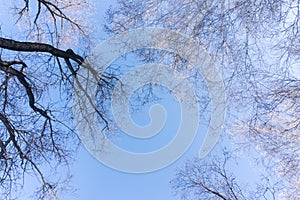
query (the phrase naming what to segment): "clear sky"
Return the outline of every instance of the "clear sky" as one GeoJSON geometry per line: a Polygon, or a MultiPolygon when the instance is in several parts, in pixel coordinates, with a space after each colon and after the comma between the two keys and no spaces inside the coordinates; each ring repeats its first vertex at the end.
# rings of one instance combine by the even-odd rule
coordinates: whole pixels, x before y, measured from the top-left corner
{"type": "MultiPolygon", "coordinates": [[[[155,199],[172,200],[180,199],[179,197],[175,197],[172,193],[169,182],[175,174],[175,170],[179,163],[182,163],[182,159],[167,168],[155,172],[144,174],[132,174],[124,173],[108,168],[95,159],[83,148],[81,148],[73,168],[74,176],[72,183],[77,189],[78,187],[77,195],[66,197],[67,200],[103,199],[112,200],[151,200],[155,199]]],[[[147,151],[147,149],[154,149],[161,146],[163,142],[168,142],[165,140],[172,138],[172,130],[178,122],[179,118],[176,115],[176,110],[174,114],[169,112],[169,117],[166,126],[163,130],[164,134],[159,134],[156,138],[152,138],[150,142],[144,141],[137,141],[129,137],[123,136],[119,139],[119,145],[130,150],[138,152],[141,151],[147,151]],[[171,119],[170,116],[174,116],[171,119]]],[[[103,18],[105,10],[109,7],[109,3],[102,1],[97,1],[97,21],[100,25],[104,23],[103,18]]],[[[148,123],[147,108],[137,113],[137,115],[133,116],[137,123],[148,123]]],[[[176,107],[176,103],[171,99],[164,101],[167,110],[172,112],[172,108],[176,107]]],[[[104,39],[103,33],[99,32],[99,36],[100,40],[104,39]]],[[[197,151],[193,152],[197,155],[197,151]]],[[[201,143],[197,144],[200,146],[201,143]]]]}
{"type": "MultiPolygon", "coordinates": [[[[183,161],[178,161],[173,165],[159,171],[145,174],[132,174],[124,173],[108,168],[95,159],[83,148],[81,148],[73,168],[74,176],[72,183],[78,189],[77,196],[69,196],[65,199],[72,200],[97,199],[122,200],[151,200],[155,199],[174,200],[179,199],[179,197],[174,197],[171,190],[169,182],[174,175],[176,166],[183,161]]],[[[178,111],[176,116],[176,109],[172,114],[172,109],[176,108],[176,104],[172,99],[164,101],[164,105],[168,112],[169,116],[174,116],[171,118],[169,117],[166,126],[163,130],[164,133],[158,135],[150,141],[137,141],[129,137],[123,135],[118,140],[120,146],[136,152],[142,151],[146,151],[150,149],[154,149],[163,145],[163,142],[167,142],[167,139],[172,138],[172,130],[177,127],[178,122],[178,111]]],[[[106,9],[108,8],[108,4],[103,1],[97,1],[97,7],[99,11],[97,14],[97,20],[99,24],[105,23],[102,20],[106,9]]],[[[133,116],[137,123],[147,123],[149,119],[147,115],[148,111],[147,108],[137,113],[137,115],[133,116]]],[[[100,40],[104,38],[101,32],[99,34],[100,40]]]]}
{"type": "MultiPolygon", "coordinates": [[[[188,152],[176,162],[168,167],[155,172],[144,174],[135,174],[123,173],[112,169],[105,166],[91,156],[83,146],[80,148],[74,164],[71,168],[73,176],[71,184],[77,191],[71,194],[68,194],[61,199],[66,200],[96,200],[100,199],[111,200],[178,200],[181,198],[173,196],[169,181],[174,177],[176,168],[180,168],[186,159],[197,156],[203,137],[206,132],[206,126],[200,125],[198,135],[188,152]]],[[[161,101],[168,113],[168,120],[161,134],[148,141],[136,141],[129,137],[123,136],[118,141],[120,146],[133,151],[146,151],[150,149],[155,149],[160,147],[171,138],[173,137],[180,120],[178,106],[172,97],[167,96],[167,98],[161,101]]],[[[116,1],[109,1],[100,0],[96,2],[97,12],[95,17],[95,21],[100,28],[104,23],[105,10],[116,1]]],[[[240,163],[238,172],[240,176],[246,179],[251,177],[256,172],[244,161],[240,163]]],[[[137,113],[133,118],[139,123],[143,124],[149,121],[147,115],[149,106],[137,113]]],[[[100,42],[107,38],[106,34],[99,30],[98,37],[100,42]]],[[[26,186],[25,190],[31,187],[26,186]]],[[[227,141],[224,143],[230,145],[227,141]]]]}
{"type": "MultiPolygon", "coordinates": [[[[206,132],[206,125],[200,124],[198,135],[191,147],[178,161],[168,167],[155,172],[144,174],[133,174],[123,173],[109,168],[105,166],[91,156],[84,147],[80,148],[75,164],[72,169],[74,176],[71,184],[79,190],[73,195],[69,195],[63,199],[70,200],[100,199],[113,200],[179,200],[180,196],[173,196],[169,181],[174,177],[176,169],[182,167],[186,160],[197,156],[198,152],[203,140],[203,137],[206,132]]],[[[124,135],[118,140],[118,145],[129,150],[137,152],[143,152],[149,150],[155,150],[165,144],[174,136],[180,120],[180,114],[177,103],[172,97],[167,95],[166,98],[161,101],[168,113],[168,118],[166,125],[160,134],[149,140],[138,141],[124,135]]],[[[253,180],[257,174],[252,166],[250,166],[246,158],[240,161],[238,166],[235,165],[237,174],[241,180],[253,180]]],[[[103,18],[105,11],[115,1],[107,2],[102,0],[96,2],[98,12],[96,18],[97,23],[104,24],[103,18]]],[[[149,123],[148,112],[149,104],[145,109],[140,110],[136,115],[132,116],[136,123],[145,124],[149,123]]],[[[99,42],[108,37],[104,33],[99,31],[99,42]]],[[[226,139],[222,143],[230,149],[230,143],[226,139]]],[[[218,151],[218,146],[214,151],[218,151]]]]}

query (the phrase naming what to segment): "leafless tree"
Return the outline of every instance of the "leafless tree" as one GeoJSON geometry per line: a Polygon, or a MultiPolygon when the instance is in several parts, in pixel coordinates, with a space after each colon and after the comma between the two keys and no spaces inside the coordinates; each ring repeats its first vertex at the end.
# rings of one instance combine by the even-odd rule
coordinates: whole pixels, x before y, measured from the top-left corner
{"type": "Polygon", "coordinates": [[[289,81],[286,84],[275,86],[270,92],[260,96],[264,98],[264,100],[258,100],[257,104],[261,107],[252,118],[241,118],[235,122],[231,129],[231,130],[235,137],[242,141],[238,146],[242,150],[246,150],[255,146],[262,153],[256,157],[256,162],[266,167],[270,173],[277,172],[284,182],[287,182],[285,190],[281,194],[282,199],[298,199],[300,188],[299,182],[300,158],[300,150],[299,146],[300,142],[299,132],[300,128],[299,92],[297,82],[289,81]],[[273,105],[273,109],[269,107],[273,105]]]}
{"type": "Polygon", "coordinates": [[[210,199],[234,200],[267,199],[272,200],[278,199],[279,190],[280,186],[275,183],[270,183],[269,178],[262,177],[259,183],[249,184],[252,182],[242,183],[240,180],[230,168],[234,166],[238,158],[234,158],[232,153],[225,150],[217,156],[209,157],[203,160],[197,159],[187,161],[184,167],[178,170],[173,180],[171,181],[172,187],[177,195],[180,195],[182,199],[210,199]]]}
{"type": "MultiPolygon", "coordinates": [[[[240,1],[218,0],[173,0],[169,1],[163,0],[151,1],[119,1],[118,7],[108,12],[108,19],[107,31],[111,33],[119,33],[133,28],[148,27],[164,27],[179,31],[193,38],[208,51],[223,74],[226,87],[228,111],[226,125],[226,130],[230,135],[243,137],[235,141],[243,144],[242,146],[250,149],[258,147],[261,154],[258,160],[269,170],[271,169],[282,175],[282,180],[286,185],[286,191],[280,195],[299,197],[299,173],[300,159],[299,138],[300,110],[299,97],[300,85],[299,74],[294,74],[292,69],[299,68],[299,18],[300,8],[299,1],[271,0],[248,0],[240,1]]],[[[178,62],[178,58],[174,55],[173,64],[178,71],[183,67],[182,62],[178,62]]],[[[154,54],[142,54],[145,59],[150,61],[154,54]]]]}
{"type": "Polygon", "coordinates": [[[63,177],[56,176],[56,170],[61,170],[59,166],[66,166],[71,159],[79,141],[74,133],[74,126],[70,125],[72,117],[70,100],[72,88],[72,83],[89,47],[89,39],[88,22],[83,20],[82,15],[88,13],[89,5],[86,1],[72,0],[68,1],[54,0],[37,0],[33,1],[26,0],[22,1],[14,1],[7,3],[10,7],[0,9],[6,10],[7,14],[1,16],[2,27],[6,25],[14,29],[14,35],[9,35],[9,32],[2,32],[0,36],[0,98],[1,102],[0,115],[0,193],[1,199],[12,199],[18,196],[19,189],[23,187],[25,176],[35,176],[40,184],[37,189],[37,193],[34,198],[38,199],[58,198],[57,194],[60,188],[64,186],[63,177]],[[11,14],[14,20],[10,25],[5,21],[11,14]],[[83,41],[85,45],[80,45],[83,41]]]}
{"type": "MultiPolygon", "coordinates": [[[[218,0],[211,1],[201,0],[197,1],[191,0],[129,1],[121,0],[117,9],[108,11],[107,31],[114,34],[137,27],[158,26],[178,30],[194,39],[210,53],[223,73],[228,99],[229,118],[227,122],[230,127],[230,133],[243,136],[243,142],[251,147],[258,146],[261,151],[266,153],[261,161],[267,160],[272,162],[263,162],[268,169],[275,164],[275,169],[287,183],[286,191],[281,196],[290,196],[299,192],[299,123],[299,93],[300,85],[299,80],[291,72],[291,64],[299,62],[299,1],[271,0],[246,0],[240,1],[218,0]]],[[[53,169],[68,162],[73,145],[64,145],[70,141],[77,141],[73,127],[69,125],[71,117],[70,108],[71,86],[89,45],[88,22],[81,17],[88,8],[88,2],[77,0],[64,1],[60,0],[25,0],[23,1],[12,1],[11,10],[16,22],[14,28],[17,34],[13,36],[2,33],[0,40],[0,95],[2,100],[0,115],[0,183],[2,196],[8,199],[13,198],[12,191],[21,187],[25,174],[35,174],[41,182],[40,199],[47,198],[49,192],[56,196],[59,179],[53,180],[43,165],[48,164],[53,169]],[[79,45],[84,41],[86,45],[79,45]]],[[[219,174],[215,178],[223,183],[223,189],[211,187],[207,182],[203,182],[206,187],[217,193],[231,198],[238,194],[242,200],[246,194],[230,192],[230,188],[238,192],[241,188],[222,167],[220,160],[210,165],[203,165],[219,174]]],[[[111,92],[112,75],[101,77],[99,93],[103,105],[111,92]]],[[[187,63],[176,55],[172,55],[172,66],[181,71],[187,63]]],[[[154,52],[145,50],[139,53],[146,62],[157,59],[154,52]]],[[[108,124],[105,117],[99,113],[106,127],[108,124]]],[[[213,194],[202,187],[203,194],[213,194]]],[[[206,95],[203,100],[207,105],[209,101],[206,95]]],[[[194,76],[195,82],[199,81],[199,76],[194,76]]],[[[121,69],[114,69],[114,75],[121,69]]],[[[199,165],[192,168],[197,171],[199,165]]]]}

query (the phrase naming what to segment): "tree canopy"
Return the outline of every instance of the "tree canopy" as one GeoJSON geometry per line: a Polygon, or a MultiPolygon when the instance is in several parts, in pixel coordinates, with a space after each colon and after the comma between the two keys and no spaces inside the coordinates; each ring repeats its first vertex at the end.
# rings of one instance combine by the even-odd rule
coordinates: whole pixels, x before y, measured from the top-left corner
{"type": "MultiPolygon", "coordinates": [[[[178,31],[193,39],[210,54],[218,68],[222,73],[226,90],[228,111],[224,132],[230,135],[238,145],[238,150],[256,149],[260,153],[256,160],[269,171],[276,173],[285,189],[279,192],[274,192],[275,186],[268,187],[268,180],[259,194],[263,194],[266,187],[274,199],[299,199],[300,155],[300,79],[294,70],[299,69],[300,41],[300,8],[299,1],[293,0],[196,0],[134,0],[130,1],[120,0],[115,8],[108,9],[105,30],[112,35],[136,28],[149,27],[162,27],[178,31]]],[[[80,67],[93,44],[92,25],[89,17],[92,7],[90,2],[82,0],[31,0],[7,2],[7,14],[2,14],[0,28],[12,29],[11,33],[0,31],[0,189],[2,197],[8,199],[14,198],[12,191],[22,188],[24,176],[34,173],[41,183],[41,187],[37,190],[39,199],[46,199],[57,195],[58,189],[63,185],[56,176],[50,177],[58,167],[65,165],[74,157],[74,151],[79,140],[71,123],[72,119],[71,105],[72,85],[80,67]],[[13,21],[4,22],[6,17],[12,17],[13,21]]],[[[220,158],[202,161],[188,162],[187,166],[178,173],[172,183],[175,189],[185,198],[189,197],[186,192],[194,192],[191,198],[249,199],[249,194],[243,193],[243,186],[238,184],[225,166],[230,156],[225,153],[225,160],[220,158]],[[216,182],[220,183],[220,187],[216,187],[216,182]]],[[[192,81],[200,90],[205,87],[198,73],[189,68],[187,62],[180,56],[159,51],[146,49],[137,52],[139,57],[146,62],[160,61],[167,58],[167,63],[175,70],[193,75],[192,81]]],[[[106,103],[123,66],[118,66],[101,75],[99,86],[100,104],[98,113],[105,129],[109,126],[110,120],[106,115],[106,103]]],[[[202,112],[210,102],[209,94],[205,93],[197,97],[202,104],[202,112]]],[[[148,95],[145,101],[150,101],[152,96],[148,95]]]]}
{"type": "MultiPolygon", "coordinates": [[[[300,111],[299,97],[300,85],[299,75],[295,72],[299,67],[299,1],[271,1],[257,0],[233,1],[219,0],[209,1],[203,0],[195,1],[191,0],[153,1],[120,1],[118,9],[111,9],[108,13],[108,19],[107,32],[118,33],[135,28],[158,26],[180,31],[194,39],[208,51],[223,74],[226,90],[228,111],[225,129],[225,133],[231,135],[235,142],[240,144],[239,149],[247,150],[257,148],[261,154],[256,158],[258,162],[264,165],[270,173],[275,171],[280,177],[285,186],[285,190],[280,194],[281,198],[292,198],[296,199],[299,195],[300,147],[299,149],[300,111]]],[[[193,176],[193,170],[203,170],[191,168],[200,168],[195,166],[188,168],[179,180],[185,180],[185,176],[193,176]]],[[[176,69],[182,69],[182,64],[175,55],[173,62],[176,69]]],[[[182,185],[177,187],[189,188],[186,181],[181,181],[182,185]]],[[[229,192],[225,199],[233,199],[229,192]]],[[[149,59],[153,54],[142,54],[149,59]]],[[[202,192],[195,186],[195,192],[202,192]]],[[[216,181],[212,176],[209,181],[216,181]]],[[[218,172],[211,169],[206,169],[210,171],[218,172]]]]}
{"type": "Polygon", "coordinates": [[[41,184],[37,191],[37,197],[44,199],[50,194],[55,196],[61,185],[59,181],[60,177],[54,177],[56,167],[68,164],[79,140],[74,132],[74,127],[70,122],[72,117],[70,101],[72,85],[71,84],[79,65],[84,61],[84,52],[89,46],[87,24],[79,17],[89,10],[89,4],[84,1],[66,1],[52,0],[46,1],[42,0],[32,1],[27,0],[7,2],[6,8],[1,8],[1,12],[7,11],[7,14],[2,14],[1,21],[1,28],[7,30],[0,35],[0,80],[1,84],[0,95],[1,101],[0,122],[0,179],[1,197],[9,199],[14,198],[18,190],[23,187],[23,178],[29,174],[34,174],[41,184]],[[79,42],[86,42],[86,46],[79,46],[79,42]],[[71,34],[73,39],[71,44],[69,38],[71,34]],[[13,34],[9,34],[11,28],[13,34]],[[84,50],[79,51],[79,47],[84,50]]]}

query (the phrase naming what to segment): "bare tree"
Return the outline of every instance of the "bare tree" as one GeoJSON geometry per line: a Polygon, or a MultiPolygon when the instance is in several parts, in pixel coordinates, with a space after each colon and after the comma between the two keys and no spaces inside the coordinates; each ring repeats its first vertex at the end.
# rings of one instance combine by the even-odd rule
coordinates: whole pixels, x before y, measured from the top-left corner
{"type": "Polygon", "coordinates": [[[266,177],[262,177],[259,183],[251,182],[243,183],[240,180],[230,168],[234,166],[238,158],[234,158],[232,153],[224,150],[222,155],[208,157],[203,160],[196,159],[187,161],[182,169],[178,170],[173,180],[171,181],[172,187],[177,195],[180,195],[182,199],[215,199],[232,200],[265,199],[272,200],[278,199],[280,185],[277,183],[271,183],[266,177]]]}
{"type": "MultiPolygon", "coordinates": [[[[158,26],[177,30],[190,36],[206,49],[215,60],[219,68],[223,73],[227,91],[229,112],[228,124],[233,127],[230,132],[245,136],[246,144],[258,145],[263,152],[268,152],[264,158],[276,164],[276,171],[282,174],[287,183],[287,188],[284,194],[288,196],[299,190],[298,180],[299,174],[299,80],[291,74],[291,63],[299,61],[299,2],[280,0],[248,0],[240,1],[218,0],[211,1],[201,0],[120,1],[118,9],[108,11],[107,32],[117,33],[137,27],[158,26]]],[[[58,0],[39,0],[33,1],[26,0],[22,1],[13,1],[11,10],[16,22],[15,30],[20,29],[18,36],[0,36],[0,95],[2,100],[0,115],[0,184],[4,198],[13,198],[11,191],[23,186],[22,180],[27,172],[37,175],[41,183],[40,198],[46,198],[49,192],[56,196],[59,181],[50,179],[43,166],[48,163],[53,169],[68,162],[72,146],[64,145],[70,141],[78,141],[73,133],[75,127],[69,126],[71,117],[70,109],[71,85],[89,47],[89,34],[87,30],[88,22],[81,17],[88,7],[88,2],[77,0],[66,1],[58,0]],[[84,41],[86,45],[79,45],[84,41]]],[[[230,192],[231,190],[240,191],[240,187],[222,167],[211,168],[221,162],[208,166],[207,170],[214,169],[220,176],[214,177],[224,183],[222,188],[215,188],[207,182],[202,183],[209,189],[227,198],[236,196],[243,199],[242,193],[230,192]]],[[[101,78],[99,86],[100,103],[106,104],[114,79],[110,74],[101,78]]],[[[188,69],[184,60],[176,55],[171,55],[172,65],[176,70],[188,69]]],[[[146,62],[156,60],[157,53],[145,50],[139,53],[146,62]]],[[[99,115],[105,127],[109,125],[100,109],[99,115]]],[[[203,187],[202,194],[213,194],[203,187]]],[[[113,70],[112,74],[120,73],[118,68],[113,70]]],[[[199,78],[196,74],[194,81],[198,84],[199,78]]],[[[208,104],[207,94],[203,99],[208,104]]],[[[269,169],[272,165],[266,165],[269,169]]]]}
{"type": "MultiPolygon", "coordinates": [[[[198,41],[210,54],[215,60],[216,64],[223,73],[227,96],[228,112],[228,118],[226,123],[228,132],[234,136],[242,135],[242,142],[244,147],[249,148],[259,147],[261,154],[258,160],[263,163],[267,169],[274,169],[277,173],[282,175],[282,181],[286,186],[285,195],[297,198],[299,189],[299,160],[300,156],[299,147],[299,128],[300,120],[299,99],[300,83],[299,76],[292,73],[293,67],[299,67],[299,14],[300,8],[299,1],[271,0],[252,0],[238,1],[216,0],[212,1],[202,0],[176,0],[168,1],[164,0],[154,1],[120,1],[118,7],[108,12],[108,20],[107,31],[111,33],[119,33],[130,29],[150,26],[163,27],[179,31],[198,41]],[[298,65],[291,65],[296,62],[298,65]]],[[[173,64],[177,70],[182,70],[182,62],[178,62],[178,58],[174,55],[173,64]]],[[[145,60],[150,62],[154,54],[144,53],[145,60]]]]}
{"type": "Polygon", "coordinates": [[[288,81],[287,84],[275,86],[274,87],[271,92],[260,96],[264,98],[263,100],[258,100],[257,103],[261,108],[257,111],[253,117],[249,119],[245,118],[241,118],[235,122],[231,129],[232,133],[235,133],[234,137],[241,138],[243,142],[237,146],[243,150],[255,147],[262,153],[255,161],[266,167],[270,173],[277,172],[284,182],[287,182],[285,190],[281,194],[282,199],[295,199],[299,198],[299,194],[300,188],[299,184],[300,156],[300,150],[299,146],[300,142],[299,132],[300,128],[300,114],[299,89],[298,91],[299,83],[296,81],[288,81]]]}
{"type": "MultiPolygon", "coordinates": [[[[89,47],[89,33],[87,29],[88,22],[83,20],[81,15],[88,11],[89,5],[86,1],[73,0],[69,1],[51,0],[39,0],[33,1],[26,0],[22,1],[12,1],[10,7],[6,8],[8,13],[13,15],[16,24],[10,24],[14,29],[15,35],[11,36],[3,31],[0,40],[0,98],[1,102],[0,115],[0,185],[1,199],[11,199],[17,197],[19,189],[23,187],[25,175],[34,175],[40,183],[36,198],[43,199],[58,197],[59,188],[64,187],[63,178],[55,175],[60,166],[65,166],[70,161],[79,141],[74,133],[74,126],[70,125],[72,117],[70,101],[73,81],[80,66],[84,60],[84,55],[89,47]],[[80,42],[85,42],[85,46],[80,46],[80,42]],[[70,35],[72,39],[70,44],[70,35]]],[[[7,23],[3,21],[2,25],[7,23]]]]}

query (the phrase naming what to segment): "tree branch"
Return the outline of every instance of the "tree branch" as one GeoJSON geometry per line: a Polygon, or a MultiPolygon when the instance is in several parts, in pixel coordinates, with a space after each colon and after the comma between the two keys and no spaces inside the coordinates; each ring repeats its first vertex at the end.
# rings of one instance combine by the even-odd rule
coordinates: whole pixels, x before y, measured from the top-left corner
{"type": "Polygon", "coordinates": [[[51,45],[43,43],[31,42],[22,42],[10,39],[0,37],[0,48],[21,52],[43,52],[52,54],[53,56],[60,57],[66,59],[70,59],[74,61],[79,64],[81,64],[84,60],[82,57],[76,54],[71,50],[69,49],[65,51],[62,50],[54,47],[51,45]]]}
{"type": "Polygon", "coordinates": [[[26,79],[24,74],[21,72],[11,67],[11,65],[17,64],[21,64],[25,66],[26,66],[26,64],[22,62],[13,61],[11,62],[4,62],[0,60],[0,69],[14,76],[16,76],[19,81],[24,87],[26,91],[29,101],[29,105],[34,111],[39,113],[47,119],[51,120],[50,119],[50,118],[45,110],[43,110],[35,106],[35,98],[30,85],[26,79]]]}

